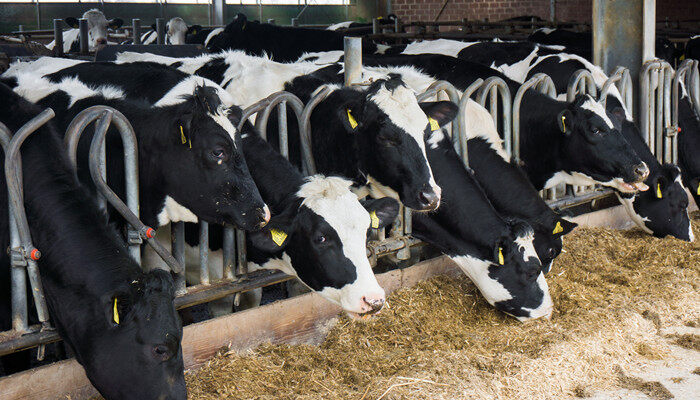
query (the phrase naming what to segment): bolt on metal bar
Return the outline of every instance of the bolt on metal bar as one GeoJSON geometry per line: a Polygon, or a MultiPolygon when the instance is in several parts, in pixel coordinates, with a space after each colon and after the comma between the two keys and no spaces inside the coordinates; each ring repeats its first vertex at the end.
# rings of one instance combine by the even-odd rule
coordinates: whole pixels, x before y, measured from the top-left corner
{"type": "MultiPolygon", "coordinates": [[[[509,87],[502,78],[493,76],[488,78],[479,86],[472,86],[480,80],[473,82],[465,92],[478,89],[476,96],[476,102],[489,111],[496,127],[498,127],[498,96],[500,95],[503,104],[502,119],[502,132],[505,150],[509,157],[512,157],[513,148],[512,127],[512,108],[511,110],[512,99],[509,87]],[[489,101],[489,107],[486,106],[487,98],[489,101]]],[[[466,107],[466,102],[463,94],[462,100],[466,107]]],[[[470,92],[467,100],[472,96],[470,92]]]]}
{"type": "Polygon", "coordinates": [[[157,40],[157,44],[161,45],[166,44],[166,39],[165,34],[166,36],[165,20],[162,18],[156,18],[156,28],[157,40]]]}
{"type": "Polygon", "coordinates": [[[88,35],[88,24],[87,19],[81,18],[79,20],[79,36],[80,54],[87,54],[89,50],[88,35]]]}
{"type": "MultiPolygon", "coordinates": [[[[20,149],[25,139],[55,116],[52,109],[46,109],[22,126],[11,138],[6,149],[5,166],[5,174],[9,199],[10,211],[14,216],[14,220],[19,238],[20,246],[11,250],[20,252],[17,256],[21,255],[26,261],[26,266],[35,306],[39,320],[43,328],[49,328],[49,317],[38,267],[36,260],[41,256],[37,248],[33,245],[24,205],[22,185],[22,164],[20,154],[20,149]]],[[[19,321],[15,324],[19,326],[19,321]]]]}
{"type": "Polygon", "coordinates": [[[63,21],[60,19],[53,19],[54,39],[54,54],[58,57],[64,56],[63,30],[63,21]]]}

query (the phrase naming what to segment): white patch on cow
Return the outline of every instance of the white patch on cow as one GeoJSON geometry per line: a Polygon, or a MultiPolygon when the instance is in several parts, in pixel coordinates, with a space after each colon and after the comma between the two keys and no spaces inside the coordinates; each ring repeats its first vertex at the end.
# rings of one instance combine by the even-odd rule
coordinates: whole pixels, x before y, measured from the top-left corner
{"type": "MultiPolygon", "coordinates": [[[[73,43],[77,43],[79,39],[79,29],[70,29],[63,32],[63,52],[66,53],[70,52],[71,47],[73,43]]],[[[53,50],[55,46],[55,40],[52,40],[46,47],[51,50],[53,50]]]]}
{"type": "Polygon", "coordinates": [[[163,226],[171,222],[198,222],[198,218],[188,209],[180,204],[169,196],[166,196],[163,208],[157,216],[159,226],[163,226]]]}
{"type": "Polygon", "coordinates": [[[467,47],[480,42],[462,42],[454,40],[444,39],[437,39],[435,40],[430,40],[416,41],[409,44],[402,53],[407,55],[428,54],[440,54],[457,57],[460,51],[467,47]]]}
{"type": "Polygon", "coordinates": [[[96,96],[100,96],[106,99],[119,99],[124,98],[124,93],[119,89],[109,85],[89,86],[80,81],[76,78],[71,77],[67,77],[56,83],[51,82],[47,79],[30,73],[13,74],[17,81],[17,85],[13,91],[31,102],[37,102],[49,95],[56,92],[61,91],[67,94],[70,98],[69,107],[72,107],[78,100],[96,96]]]}
{"type": "Polygon", "coordinates": [[[375,103],[379,109],[387,115],[393,124],[405,131],[417,144],[422,154],[430,175],[429,184],[439,197],[441,191],[434,179],[425,151],[424,132],[428,124],[428,118],[420,107],[414,93],[407,87],[401,85],[392,90],[388,90],[383,84],[374,95],[370,96],[369,100],[375,103]]]}
{"type": "Polygon", "coordinates": [[[562,171],[560,171],[555,173],[552,177],[547,180],[544,186],[544,189],[549,189],[554,187],[560,184],[568,184],[576,186],[586,186],[593,185],[600,182],[595,181],[592,177],[579,172],[575,172],[569,173],[562,171]]]}
{"type": "Polygon", "coordinates": [[[431,132],[431,133],[427,141],[427,143],[430,147],[432,149],[437,149],[440,142],[444,141],[446,134],[445,136],[444,128],[443,128],[436,130],[431,132]]]}
{"type": "Polygon", "coordinates": [[[450,259],[455,262],[477,287],[489,304],[493,305],[498,302],[510,300],[512,296],[508,290],[499,282],[488,275],[490,266],[494,265],[493,263],[467,255],[460,256],[450,256],[450,259]]]}
{"type": "Polygon", "coordinates": [[[164,107],[182,103],[186,101],[186,97],[192,95],[198,86],[202,86],[213,87],[216,91],[217,95],[220,99],[225,107],[230,107],[236,104],[230,94],[222,88],[216,83],[208,79],[193,75],[186,78],[173,87],[160,99],[153,105],[156,107],[164,107]]]}
{"type": "Polygon", "coordinates": [[[431,84],[437,80],[414,66],[388,66],[386,67],[364,67],[363,72],[363,80],[368,80],[369,78],[378,79],[386,78],[392,73],[401,75],[402,81],[414,92],[418,94],[425,92],[431,84]]]}
{"type": "Polygon", "coordinates": [[[4,77],[15,77],[21,73],[26,73],[41,76],[54,73],[61,70],[86,62],[87,61],[61,58],[47,57],[42,57],[34,61],[17,61],[11,64],[7,70],[1,75],[4,77]]]}
{"type": "Polygon", "coordinates": [[[228,133],[231,138],[233,142],[234,148],[237,148],[236,139],[236,135],[238,131],[231,121],[228,116],[228,111],[226,108],[220,107],[213,113],[208,113],[208,115],[228,133]]]}
{"type": "Polygon", "coordinates": [[[383,55],[385,54],[387,50],[391,49],[391,46],[382,44],[377,44],[377,49],[374,54],[378,54],[383,55]]]}
{"type": "Polygon", "coordinates": [[[547,35],[553,32],[556,29],[545,27],[541,28],[538,29],[534,31],[536,32],[541,32],[547,35]]]}
{"type": "Polygon", "coordinates": [[[508,162],[508,156],[504,149],[502,140],[493,121],[491,114],[481,105],[470,99],[467,103],[465,109],[465,128],[467,139],[481,138],[487,141],[492,149],[504,160],[508,162]]]}
{"type": "Polygon", "coordinates": [[[534,232],[530,230],[529,232],[516,238],[515,242],[521,251],[523,251],[523,259],[528,262],[530,259],[539,260],[539,258],[534,247],[533,240],[534,242],[534,232]]]}
{"type": "MultiPolygon", "coordinates": [[[[400,201],[399,195],[396,191],[389,187],[384,185],[379,182],[373,177],[368,175],[367,178],[367,187],[366,185],[367,192],[363,193],[363,194],[371,196],[373,198],[378,198],[389,197],[394,199],[400,201]]],[[[355,192],[358,198],[362,198],[359,192],[355,192]]]]}
{"type": "Polygon", "coordinates": [[[224,31],[224,28],[214,28],[207,36],[204,42],[204,46],[207,47],[209,43],[210,40],[214,37],[218,35],[224,31]]]}
{"type": "Polygon", "coordinates": [[[538,52],[538,48],[536,46],[531,53],[525,58],[521,60],[510,65],[505,63],[497,67],[494,62],[490,67],[497,70],[501,72],[509,78],[515,80],[519,82],[524,82],[527,77],[530,67],[531,62],[537,57],[538,52]]]}
{"type": "Polygon", "coordinates": [[[336,31],[334,30],[349,28],[349,26],[355,21],[346,21],[334,24],[333,24],[327,27],[326,30],[327,30],[336,31]]]}
{"type": "Polygon", "coordinates": [[[587,96],[588,98],[582,105],[581,107],[592,112],[600,117],[607,124],[610,129],[614,129],[614,126],[601,103],[595,100],[589,96],[587,96]]]}
{"type": "Polygon", "coordinates": [[[248,268],[249,272],[262,269],[267,270],[278,270],[291,276],[298,276],[292,265],[290,257],[288,256],[286,252],[282,252],[281,258],[271,258],[266,262],[264,264],[260,265],[250,262],[248,262],[248,268]]]}
{"type": "Polygon", "coordinates": [[[653,234],[653,231],[647,227],[646,228],[645,222],[649,222],[651,221],[648,217],[644,217],[638,214],[634,208],[634,203],[636,199],[636,196],[630,198],[626,198],[622,197],[616,192],[615,194],[630,218],[638,227],[648,234],[653,234]]]}
{"type": "Polygon", "coordinates": [[[296,62],[310,62],[318,65],[325,64],[332,64],[340,61],[340,58],[344,56],[344,51],[340,50],[333,50],[335,51],[317,52],[308,52],[303,54],[296,62]]]}
{"type": "Polygon", "coordinates": [[[356,268],[357,279],[339,289],[327,287],[319,292],[322,296],[339,305],[346,311],[361,313],[365,311],[362,307],[364,303],[363,298],[378,294],[384,297],[384,291],[377,282],[366,255],[366,233],[370,223],[370,217],[367,211],[359,202],[355,194],[350,191],[351,181],[336,177],[325,177],[317,175],[307,178],[307,182],[297,191],[297,196],[304,199],[302,204],[321,217],[332,227],[339,237],[342,244],[343,253],[353,264],[356,268]]]}
{"type": "Polygon", "coordinates": [[[544,294],[541,305],[534,309],[522,307],[522,309],[529,312],[529,317],[516,317],[518,320],[523,321],[544,317],[546,318],[550,318],[553,310],[553,302],[550,295],[548,285],[545,278],[543,273],[540,273],[536,281],[540,289],[544,294]]]}

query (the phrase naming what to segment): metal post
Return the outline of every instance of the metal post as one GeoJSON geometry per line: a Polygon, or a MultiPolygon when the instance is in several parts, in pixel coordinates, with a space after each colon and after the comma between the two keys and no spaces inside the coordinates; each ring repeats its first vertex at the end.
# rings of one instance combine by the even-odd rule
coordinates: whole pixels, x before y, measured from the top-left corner
{"type": "Polygon", "coordinates": [[[81,18],[79,21],[79,29],[80,51],[83,54],[87,54],[89,50],[88,35],[88,26],[87,19],[81,18]]]}
{"type": "Polygon", "coordinates": [[[132,19],[132,40],[134,45],[138,45],[142,44],[141,41],[141,27],[140,20],[141,19],[136,18],[132,19]]]}
{"type": "Polygon", "coordinates": [[[275,19],[271,18],[267,20],[267,23],[271,25],[275,25],[275,19]]]}
{"type": "Polygon", "coordinates": [[[224,25],[225,7],[225,0],[212,0],[212,15],[213,25],[220,25],[218,26],[224,25]]]}
{"type": "Polygon", "coordinates": [[[54,54],[59,57],[61,57],[64,55],[63,32],[62,26],[63,22],[61,19],[53,19],[54,35],[54,54]]]}
{"type": "Polygon", "coordinates": [[[480,87],[475,87],[474,90],[478,89],[476,100],[480,105],[489,110],[495,125],[498,129],[498,111],[497,107],[498,101],[498,95],[500,95],[504,106],[502,114],[502,132],[505,150],[509,157],[512,157],[513,151],[512,122],[512,99],[509,87],[502,78],[493,76],[486,79],[480,87]],[[489,98],[490,107],[486,107],[486,102],[489,98]]]}
{"type": "Polygon", "coordinates": [[[292,19],[291,17],[291,26],[293,27],[297,27],[299,26],[299,22],[298,18],[293,17],[292,19]]]}
{"type": "Polygon", "coordinates": [[[157,40],[157,44],[161,45],[165,44],[165,36],[166,32],[165,25],[165,20],[162,18],[156,18],[156,28],[157,40]]]}
{"type": "Polygon", "coordinates": [[[234,273],[235,259],[235,230],[230,226],[224,226],[223,249],[222,248],[223,255],[223,269],[224,267],[223,276],[227,279],[233,279],[235,275],[234,273]]]}
{"type": "Polygon", "coordinates": [[[362,39],[354,37],[344,37],[344,54],[345,78],[344,82],[345,86],[349,86],[353,84],[361,82],[362,78],[362,39]]]}
{"type": "Polygon", "coordinates": [[[176,293],[179,294],[186,292],[185,272],[186,268],[185,261],[185,229],[184,222],[177,222],[175,223],[171,223],[171,231],[172,255],[179,264],[183,266],[183,273],[177,276],[175,283],[176,293]]]}
{"type": "Polygon", "coordinates": [[[373,34],[377,34],[380,33],[380,27],[379,29],[380,23],[380,22],[378,18],[374,18],[372,21],[372,32],[373,34]]]}
{"type": "Polygon", "coordinates": [[[200,228],[199,237],[199,248],[200,254],[199,253],[200,272],[200,283],[207,286],[210,282],[209,271],[209,264],[208,260],[209,252],[209,228],[208,223],[204,221],[200,221],[199,228],[200,228]]]}

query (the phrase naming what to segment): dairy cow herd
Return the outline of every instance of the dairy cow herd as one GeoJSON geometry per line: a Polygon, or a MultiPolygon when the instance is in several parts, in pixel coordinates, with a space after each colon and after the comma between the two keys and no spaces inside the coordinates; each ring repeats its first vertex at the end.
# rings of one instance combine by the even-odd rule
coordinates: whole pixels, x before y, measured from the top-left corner
{"type": "MultiPolygon", "coordinates": [[[[476,80],[496,76],[504,79],[513,94],[528,77],[543,71],[553,78],[558,93],[564,94],[570,77],[578,68],[590,70],[599,89],[608,77],[583,56],[569,53],[566,47],[528,42],[461,42],[441,39],[391,47],[364,41],[362,85],[343,87],[342,36],[340,32],[276,26],[250,21],[240,14],[224,28],[206,30],[175,18],[166,25],[169,44],[202,43],[210,52],[197,57],[183,58],[124,52],[108,63],[46,57],[14,63],[0,77],[0,121],[14,132],[48,106],[57,116],[28,139],[22,150],[25,201],[33,242],[42,252],[39,267],[52,322],[97,389],[107,399],[186,399],[181,342],[182,326],[173,304],[174,282],[164,263],[147,251],[143,270],[128,256],[126,244],[118,233],[126,223],[113,209],[100,208],[87,163],[92,130],[87,130],[79,145],[76,170],[63,150],[63,134],[77,113],[93,105],[108,105],[126,115],[137,135],[141,219],[148,225],[162,228],[172,222],[187,222],[188,253],[200,246],[194,223],[209,221],[212,272],[221,271],[222,224],[230,224],[247,231],[249,269],[278,269],[297,277],[302,283],[356,318],[381,311],[386,295],[376,280],[365,251],[368,232],[392,225],[401,204],[413,210],[413,235],[449,257],[469,276],[491,306],[522,321],[552,315],[553,306],[545,276],[562,249],[562,237],[577,226],[548,207],[537,191],[560,184],[583,185],[599,184],[614,190],[632,218],[647,233],[693,241],[686,190],[700,198],[700,120],[684,87],[680,101],[679,166],[659,163],[647,147],[616,89],[610,91],[605,105],[589,95],[578,95],[571,103],[530,90],[524,96],[520,117],[520,165],[510,161],[490,112],[472,100],[461,111],[450,101],[418,101],[417,96],[438,80],[446,80],[462,92],[476,80]],[[311,114],[311,146],[318,174],[306,177],[300,173],[302,151],[298,125],[289,117],[289,160],[279,154],[276,124],[259,133],[249,121],[242,121],[242,109],[282,89],[307,102],[324,86],[331,90],[311,114]],[[470,167],[465,166],[444,126],[454,120],[463,111],[470,167]]],[[[116,132],[108,132],[107,180],[118,195],[125,196],[123,151],[116,132]]],[[[11,329],[9,256],[3,251],[0,258],[0,332],[11,329]]],[[[107,28],[122,24],[94,10],[88,12],[91,50],[107,45],[107,28]]],[[[0,185],[0,247],[9,247],[7,188],[0,185]]],[[[76,45],[77,33],[68,30],[63,37],[66,51],[76,45]]],[[[23,359],[15,355],[2,359],[5,374],[23,359]]]]}

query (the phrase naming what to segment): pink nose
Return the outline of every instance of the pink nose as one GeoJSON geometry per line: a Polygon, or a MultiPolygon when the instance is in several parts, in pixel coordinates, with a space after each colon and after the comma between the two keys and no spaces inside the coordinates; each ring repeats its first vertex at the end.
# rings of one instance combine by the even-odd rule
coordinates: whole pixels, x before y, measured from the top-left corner
{"type": "Polygon", "coordinates": [[[362,297],[362,301],[361,308],[363,313],[372,312],[370,313],[376,312],[382,309],[385,302],[385,298],[383,294],[375,293],[377,294],[372,294],[362,297]]]}
{"type": "Polygon", "coordinates": [[[263,217],[265,223],[269,222],[271,215],[269,208],[266,204],[263,209],[264,214],[263,217]]]}
{"type": "Polygon", "coordinates": [[[95,40],[98,45],[103,45],[107,43],[107,42],[106,38],[99,38],[95,40]]]}

